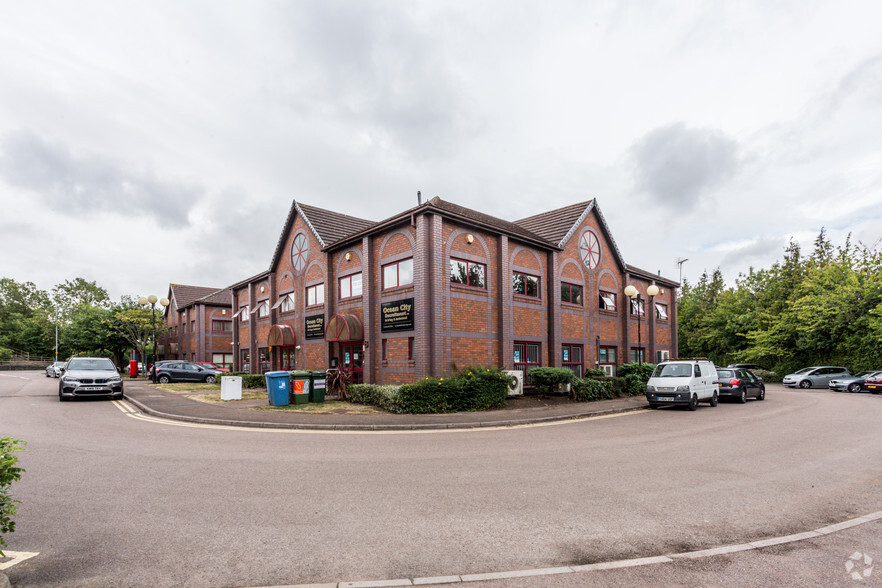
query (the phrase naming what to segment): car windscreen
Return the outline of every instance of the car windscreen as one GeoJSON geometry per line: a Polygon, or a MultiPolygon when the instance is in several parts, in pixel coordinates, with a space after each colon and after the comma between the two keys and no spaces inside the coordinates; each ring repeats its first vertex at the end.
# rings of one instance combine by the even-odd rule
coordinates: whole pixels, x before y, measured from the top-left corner
{"type": "Polygon", "coordinates": [[[689,377],[692,372],[692,365],[684,363],[670,363],[668,364],[661,364],[657,366],[652,375],[652,377],[689,377]]]}
{"type": "Polygon", "coordinates": [[[115,371],[115,367],[110,359],[95,359],[75,358],[68,361],[67,371],[81,370],[85,370],[89,371],[100,370],[104,371],[109,370],[115,371]]]}
{"type": "Polygon", "coordinates": [[[794,372],[794,374],[805,374],[809,373],[813,371],[818,368],[812,367],[808,367],[810,368],[805,368],[798,371],[794,372]]]}

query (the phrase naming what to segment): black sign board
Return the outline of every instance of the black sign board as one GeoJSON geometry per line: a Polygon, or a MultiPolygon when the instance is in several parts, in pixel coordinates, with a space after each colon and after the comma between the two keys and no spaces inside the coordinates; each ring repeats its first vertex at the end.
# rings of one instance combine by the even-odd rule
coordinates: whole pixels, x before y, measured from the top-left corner
{"type": "Polygon", "coordinates": [[[381,331],[385,332],[414,330],[414,299],[411,298],[392,302],[381,303],[381,331]]]}
{"type": "Polygon", "coordinates": [[[305,339],[319,339],[324,338],[324,315],[305,316],[305,339]]]}

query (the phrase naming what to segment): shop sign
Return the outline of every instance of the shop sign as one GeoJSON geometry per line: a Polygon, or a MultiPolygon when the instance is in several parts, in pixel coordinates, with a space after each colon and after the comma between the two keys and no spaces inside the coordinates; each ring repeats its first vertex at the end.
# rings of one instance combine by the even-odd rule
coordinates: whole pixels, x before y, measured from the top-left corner
{"type": "Polygon", "coordinates": [[[324,338],[324,315],[319,315],[309,316],[305,317],[305,339],[319,339],[324,338]]]}
{"type": "Polygon", "coordinates": [[[414,299],[410,298],[393,302],[381,303],[381,332],[414,330],[414,299]]]}

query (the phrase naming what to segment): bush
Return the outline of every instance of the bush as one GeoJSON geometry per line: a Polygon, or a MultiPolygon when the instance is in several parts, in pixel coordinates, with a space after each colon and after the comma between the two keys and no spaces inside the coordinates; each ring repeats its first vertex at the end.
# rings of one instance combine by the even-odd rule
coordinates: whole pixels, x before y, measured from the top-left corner
{"type": "Polygon", "coordinates": [[[618,375],[621,377],[627,377],[630,375],[635,375],[641,379],[644,383],[648,382],[651,375],[656,366],[655,364],[647,363],[628,363],[622,365],[618,370],[618,375]]]}
{"type": "Polygon", "coordinates": [[[752,370],[753,374],[763,379],[765,382],[778,383],[782,382],[784,377],[779,375],[775,372],[767,370],[752,370]]]}
{"type": "Polygon", "coordinates": [[[7,361],[11,360],[14,352],[10,349],[0,346],[0,361],[7,361]]]}
{"type": "Polygon", "coordinates": [[[478,367],[469,367],[452,376],[444,378],[429,378],[400,386],[382,386],[370,384],[349,385],[349,395],[352,402],[376,406],[393,413],[421,414],[483,410],[505,406],[510,377],[498,369],[478,367]]]}
{"type": "Polygon", "coordinates": [[[266,385],[265,376],[262,374],[253,374],[241,372],[232,372],[227,374],[221,374],[228,376],[237,376],[242,377],[242,385],[243,389],[265,389],[266,385]]]}
{"type": "Polygon", "coordinates": [[[572,395],[574,400],[579,401],[592,401],[606,398],[609,392],[609,387],[603,382],[598,379],[586,378],[577,378],[572,384],[572,395]]]}
{"type": "Polygon", "coordinates": [[[567,368],[543,367],[528,369],[527,376],[530,380],[532,385],[541,390],[550,394],[554,392],[556,387],[562,384],[570,384],[577,378],[571,370],[567,368]]]}
{"type": "Polygon", "coordinates": [[[584,378],[594,379],[598,379],[606,377],[606,372],[601,369],[597,369],[589,368],[584,371],[584,378]]]}
{"type": "Polygon", "coordinates": [[[2,550],[6,545],[2,534],[14,532],[15,524],[12,518],[17,509],[16,505],[19,501],[13,499],[9,493],[9,487],[12,482],[19,480],[24,469],[16,466],[18,459],[14,454],[22,449],[23,441],[3,436],[0,440],[0,558],[4,555],[2,550]]]}

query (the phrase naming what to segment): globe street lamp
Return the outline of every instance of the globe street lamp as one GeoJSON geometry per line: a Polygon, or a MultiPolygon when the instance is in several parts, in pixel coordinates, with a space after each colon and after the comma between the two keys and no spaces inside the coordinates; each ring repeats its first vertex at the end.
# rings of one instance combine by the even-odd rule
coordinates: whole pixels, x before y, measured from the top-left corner
{"type": "MultiPolygon", "coordinates": [[[[639,290],[632,285],[628,285],[624,290],[625,295],[629,297],[632,301],[632,308],[636,303],[636,312],[638,320],[638,338],[637,359],[642,373],[642,354],[641,323],[642,312],[641,311],[641,296],[639,290]]],[[[650,297],[650,303],[654,297],[659,293],[659,289],[653,282],[647,289],[647,293],[650,297]]]]}
{"type": "MultiPolygon", "coordinates": [[[[139,298],[139,305],[144,306],[150,305],[151,309],[152,329],[152,338],[151,361],[149,365],[153,365],[155,362],[156,351],[155,330],[155,312],[157,300],[163,308],[169,306],[169,300],[165,298],[158,299],[156,296],[152,294],[148,296],[139,298]]],[[[155,382],[154,378],[155,370],[151,376],[151,381],[155,382]]]]}

